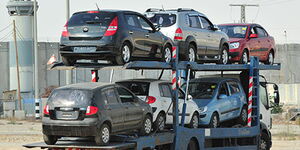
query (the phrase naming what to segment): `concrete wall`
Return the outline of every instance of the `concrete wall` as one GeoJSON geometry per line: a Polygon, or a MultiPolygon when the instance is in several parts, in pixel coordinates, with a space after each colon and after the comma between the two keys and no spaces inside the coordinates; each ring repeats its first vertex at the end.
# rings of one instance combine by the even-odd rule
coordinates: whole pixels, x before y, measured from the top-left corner
{"type": "Polygon", "coordinates": [[[9,90],[9,54],[8,50],[9,48],[9,44],[5,42],[6,43],[0,43],[0,69],[1,73],[0,74],[0,100],[2,97],[2,92],[8,90],[9,90]]]}

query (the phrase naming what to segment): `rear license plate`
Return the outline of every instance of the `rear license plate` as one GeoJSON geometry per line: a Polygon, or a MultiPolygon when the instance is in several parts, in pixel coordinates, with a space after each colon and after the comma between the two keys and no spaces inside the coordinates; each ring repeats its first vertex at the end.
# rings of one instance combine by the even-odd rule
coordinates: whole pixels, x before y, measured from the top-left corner
{"type": "Polygon", "coordinates": [[[75,53],[89,53],[96,52],[96,47],[74,47],[73,50],[75,53]]]}
{"type": "Polygon", "coordinates": [[[68,111],[70,112],[62,111],[57,111],[56,114],[57,119],[68,119],[66,120],[71,119],[77,119],[79,115],[78,111],[68,111]]]}

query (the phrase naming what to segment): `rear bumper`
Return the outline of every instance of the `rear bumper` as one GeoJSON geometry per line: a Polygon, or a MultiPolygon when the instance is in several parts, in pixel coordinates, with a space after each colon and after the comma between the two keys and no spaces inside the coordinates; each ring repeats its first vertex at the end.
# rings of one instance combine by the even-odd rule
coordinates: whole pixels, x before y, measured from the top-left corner
{"type": "Polygon", "coordinates": [[[43,134],[48,135],[60,136],[65,137],[83,137],[96,136],[97,128],[96,126],[60,126],[48,125],[44,125],[42,126],[43,132],[43,134]]]}

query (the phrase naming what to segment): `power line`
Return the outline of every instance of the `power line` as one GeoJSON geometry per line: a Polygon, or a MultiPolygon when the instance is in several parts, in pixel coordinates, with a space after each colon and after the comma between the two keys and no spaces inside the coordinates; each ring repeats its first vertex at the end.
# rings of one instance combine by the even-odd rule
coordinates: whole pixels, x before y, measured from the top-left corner
{"type": "Polygon", "coordinates": [[[1,30],[0,31],[1,32],[9,28],[12,24],[10,23],[9,25],[5,27],[1,30]]]}
{"type": "Polygon", "coordinates": [[[5,37],[0,38],[0,42],[2,42],[7,39],[7,38],[13,34],[13,31],[10,31],[9,33],[4,36],[5,37]]]}

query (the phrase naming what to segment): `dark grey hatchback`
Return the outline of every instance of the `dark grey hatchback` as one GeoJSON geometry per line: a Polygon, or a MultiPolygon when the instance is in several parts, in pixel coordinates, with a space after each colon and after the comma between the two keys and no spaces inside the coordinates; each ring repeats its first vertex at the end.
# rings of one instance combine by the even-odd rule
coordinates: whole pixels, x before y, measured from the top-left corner
{"type": "Polygon", "coordinates": [[[63,32],[62,33],[60,44],[60,52],[64,65],[74,65],[75,62],[80,59],[99,60],[107,60],[115,64],[122,64],[127,63],[131,60],[139,58],[146,59],[157,59],[168,62],[171,60],[172,44],[171,40],[159,31],[159,27],[155,27],[148,19],[141,14],[133,11],[113,10],[101,10],[97,11],[86,11],[74,13],[70,19],[66,24],[63,32]]]}
{"type": "Polygon", "coordinates": [[[152,109],[148,104],[141,100],[126,88],[119,85],[113,84],[87,83],[81,83],[66,86],[56,89],[52,92],[46,105],[44,108],[44,116],[42,120],[44,139],[45,143],[51,145],[55,144],[60,137],[94,137],[96,144],[101,145],[109,144],[110,136],[114,134],[125,133],[131,133],[138,131],[140,135],[146,135],[150,133],[152,129],[152,109]]]}

